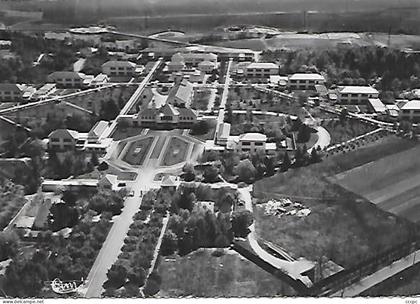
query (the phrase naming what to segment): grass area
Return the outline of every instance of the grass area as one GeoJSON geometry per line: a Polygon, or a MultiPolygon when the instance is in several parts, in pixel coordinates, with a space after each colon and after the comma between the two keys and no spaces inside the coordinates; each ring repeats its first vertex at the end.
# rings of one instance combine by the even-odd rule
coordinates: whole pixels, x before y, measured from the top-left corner
{"type": "Polygon", "coordinates": [[[189,143],[185,141],[175,137],[172,137],[165,152],[165,154],[161,165],[164,166],[169,166],[185,161],[186,159],[189,143]]]}
{"type": "Polygon", "coordinates": [[[262,297],[285,296],[293,296],[294,292],[289,286],[237,254],[230,251],[221,256],[217,257],[212,255],[213,249],[202,249],[183,257],[175,256],[162,259],[158,268],[158,272],[162,278],[161,290],[158,296],[165,297],[180,297],[184,296],[203,297],[262,297]]]}
{"type": "Polygon", "coordinates": [[[149,137],[133,142],[128,145],[130,145],[127,152],[126,153],[123,157],[122,160],[132,165],[142,165],[145,158],[147,154],[154,139],[153,137],[149,137]]]}
{"type": "Polygon", "coordinates": [[[368,146],[355,151],[329,158],[320,163],[305,167],[291,170],[257,182],[254,186],[254,196],[262,199],[286,195],[302,202],[311,209],[312,213],[305,218],[266,216],[257,206],[256,219],[256,228],[260,236],[278,244],[293,254],[311,259],[317,259],[317,255],[324,255],[344,267],[348,267],[383,250],[401,242],[411,231],[413,226],[407,221],[392,215],[378,208],[362,197],[330,182],[328,177],[338,173],[412,147],[415,143],[396,137],[388,137],[368,146]]]}
{"type": "Polygon", "coordinates": [[[378,128],[377,127],[360,121],[355,119],[346,119],[343,123],[339,120],[334,120],[324,121],[321,125],[330,133],[331,139],[331,143],[334,144],[340,143],[361,135],[372,131],[378,128]]]}
{"type": "Polygon", "coordinates": [[[196,91],[194,94],[193,99],[191,104],[191,108],[197,110],[207,110],[208,105],[210,100],[211,93],[211,89],[203,89],[205,90],[196,91]]]}

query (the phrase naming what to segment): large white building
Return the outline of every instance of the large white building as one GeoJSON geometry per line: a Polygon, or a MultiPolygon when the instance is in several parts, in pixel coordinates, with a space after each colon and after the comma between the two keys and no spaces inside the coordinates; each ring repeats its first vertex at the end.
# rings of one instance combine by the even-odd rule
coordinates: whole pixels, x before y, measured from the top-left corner
{"type": "Polygon", "coordinates": [[[370,99],[378,99],[379,93],[375,88],[368,86],[345,86],[339,91],[338,98],[339,102],[343,104],[367,104],[370,99]]]}
{"type": "Polygon", "coordinates": [[[400,118],[403,120],[408,120],[416,123],[420,121],[420,100],[410,100],[412,101],[408,101],[405,105],[401,107],[400,114],[400,118]]]}
{"type": "Polygon", "coordinates": [[[199,64],[204,61],[208,61],[213,63],[217,63],[217,55],[212,53],[176,53],[171,57],[171,61],[174,62],[184,62],[186,66],[198,67],[199,64]]]}
{"type": "Polygon", "coordinates": [[[102,73],[108,76],[132,76],[136,73],[136,69],[137,65],[135,63],[128,61],[122,61],[112,60],[107,62],[102,65],[102,73]]]}
{"type": "Polygon", "coordinates": [[[289,77],[288,82],[288,86],[290,90],[315,90],[315,85],[321,85],[325,83],[325,79],[322,75],[314,73],[297,73],[290,76],[289,77]]]}
{"type": "Polygon", "coordinates": [[[133,124],[135,126],[141,126],[155,128],[172,128],[177,127],[184,128],[192,126],[197,120],[197,114],[193,110],[186,108],[177,108],[169,104],[166,104],[160,108],[147,108],[141,111],[134,117],[133,124]]]}
{"type": "Polygon", "coordinates": [[[246,66],[244,75],[248,78],[270,78],[271,75],[278,75],[279,73],[279,68],[277,64],[271,63],[257,62],[259,63],[252,63],[246,66]]]}
{"type": "Polygon", "coordinates": [[[89,86],[91,80],[92,80],[93,76],[89,77],[89,76],[82,73],[70,71],[58,71],[51,73],[48,77],[48,81],[56,83],[57,87],[68,88],[80,88],[84,87],[89,86]]]}

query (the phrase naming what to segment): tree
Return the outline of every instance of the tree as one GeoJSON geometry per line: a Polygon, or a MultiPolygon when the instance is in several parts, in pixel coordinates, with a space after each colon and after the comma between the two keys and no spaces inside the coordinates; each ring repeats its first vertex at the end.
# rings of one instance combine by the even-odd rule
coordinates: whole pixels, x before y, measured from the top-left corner
{"type": "Polygon", "coordinates": [[[168,256],[173,254],[177,250],[177,246],[178,240],[176,234],[171,231],[166,231],[163,238],[160,250],[160,254],[162,254],[164,256],[168,256]]]}
{"type": "Polygon", "coordinates": [[[316,163],[322,160],[321,159],[321,158],[319,154],[318,153],[317,149],[313,148],[312,147],[310,159],[311,163],[316,163]]]}
{"type": "Polygon", "coordinates": [[[204,177],[205,182],[212,183],[218,181],[219,170],[216,166],[212,164],[212,165],[205,168],[203,177],[204,177]]]}
{"type": "Polygon", "coordinates": [[[9,258],[13,258],[16,254],[17,253],[18,237],[14,232],[0,232],[0,261],[2,261],[9,258]]]}
{"type": "Polygon", "coordinates": [[[254,181],[257,172],[251,161],[249,159],[245,159],[238,164],[235,169],[239,177],[239,180],[244,182],[251,183],[254,181]]]}
{"type": "Polygon", "coordinates": [[[119,288],[125,284],[127,277],[127,271],[125,267],[121,265],[117,264],[114,264],[109,270],[107,274],[108,280],[105,284],[112,287],[117,288],[119,288]]]}
{"type": "Polygon", "coordinates": [[[147,281],[143,291],[146,297],[148,297],[156,295],[160,290],[160,286],[161,282],[158,280],[152,277],[149,277],[149,278],[147,281]]]}
{"type": "Polygon", "coordinates": [[[186,163],[183,167],[184,176],[184,180],[188,182],[193,181],[194,181],[195,177],[195,173],[194,166],[190,163],[186,163]]]}
{"type": "Polygon", "coordinates": [[[309,141],[311,135],[312,129],[308,126],[305,124],[303,124],[299,127],[297,137],[297,142],[301,143],[305,143],[309,141]]]}
{"type": "Polygon", "coordinates": [[[127,274],[127,277],[130,283],[138,287],[140,287],[144,285],[146,277],[146,272],[144,269],[144,268],[138,266],[129,270],[127,274]]]}
{"type": "Polygon", "coordinates": [[[286,152],[288,151],[286,151],[283,156],[283,160],[281,164],[281,169],[282,171],[286,171],[289,170],[289,169],[292,164],[291,159],[290,161],[289,153],[286,152]]]}
{"type": "Polygon", "coordinates": [[[210,127],[209,122],[205,120],[201,120],[197,122],[191,127],[191,134],[196,135],[200,135],[205,134],[209,131],[210,127]]]}
{"type": "Polygon", "coordinates": [[[253,217],[250,211],[248,210],[241,210],[239,211],[234,211],[232,215],[232,230],[236,238],[237,237],[243,237],[243,238],[247,237],[248,233],[250,232],[249,227],[252,225],[253,221],[253,217]]]}

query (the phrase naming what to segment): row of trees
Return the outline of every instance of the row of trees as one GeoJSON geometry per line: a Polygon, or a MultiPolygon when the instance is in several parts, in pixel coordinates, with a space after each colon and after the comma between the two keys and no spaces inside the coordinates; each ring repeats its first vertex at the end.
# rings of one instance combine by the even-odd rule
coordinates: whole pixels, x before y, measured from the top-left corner
{"type": "Polygon", "coordinates": [[[130,226],[127,237],[125,238],[121,253],[117,261],[110,269],[107,274],[108,281],[104,283],[105,292],[104,296],[134,297],[138,296],[140,287],[144,287],[144,294],[148,296],[153,295],[159,291],[160,280],[152,274],[147,280],[147,274],[150,267],[153,256],[162,227],[162,220],[168,209],[170,204],[168,193],[163,191],[150,191],[143,197],[140,210],[133,218],[134,222],[130,226]]]}

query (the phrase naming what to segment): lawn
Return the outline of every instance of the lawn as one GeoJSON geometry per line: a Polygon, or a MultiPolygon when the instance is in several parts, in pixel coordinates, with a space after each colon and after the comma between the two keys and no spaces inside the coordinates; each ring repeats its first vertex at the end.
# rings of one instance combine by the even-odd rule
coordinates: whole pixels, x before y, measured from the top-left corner
{"type": "Polygon", "coordinates": [[[266,215],[257,207],[256,218],[256,228],[260,236],[281,246],[296,256],[303,256],[309,259],[316,259],[318,255],[322,254],[345,268],[386,249],[400,242],[407,237],[413,225],[404,219],[399,218],[378,208],[366,199],[331,182],[328,177],[338,173],[412,147],[414,143],[395,137],[389,137],[368,146],[355,151],[329,158],[320,163],[301,168],[291,170],[257,182],[254,186],[254,196],[264,199],[285,195],[290,196],[295,200],[301,201],[312,210],[311,214],[305,218],[289,217],[283,217],[279,218],[266,215]]]}
{"type": "Polygon", "coordinates": [[[163,166],[171,166],[179,163],[185,161],[190,143],[176,137],[172,137],[169,143],[165,152],[163,160],[161,164],[163,166]]]}
{"type": "Polygon", "coordinates": [[[295,294],[291,287],[286,284],[247,260],[244,259],[235,252],[227,251],[222,256],[218,257],[212,255],[213,249],[201,249],[183,257],[177,256],[162,258],[158,270],[162,280],[159,296],[164,297],[183,297],[187,296],[212,298],[213,297],[262,297],[285,296],[293,296],[295,294]]]}
{"type": "Polygon", "coordinates": [[[361,135],[372,131],[378,128],[377,127],[355,119],[347,119],[343,122],[337,120],[331,120],[323,121],[321,125],[330,133],[331,139],[331,144],[335,144],[340,143],[361,135]]]}
{"type": "Polygon", "coordinates": [[[131,142],[127,152],[126,153],[122,158],[122,160],[132,165],[138,165],[138,166],[142,165],[154,139],[153,137],[148,137],[143,139],[135,141],[136,142],[131,142]]]}

